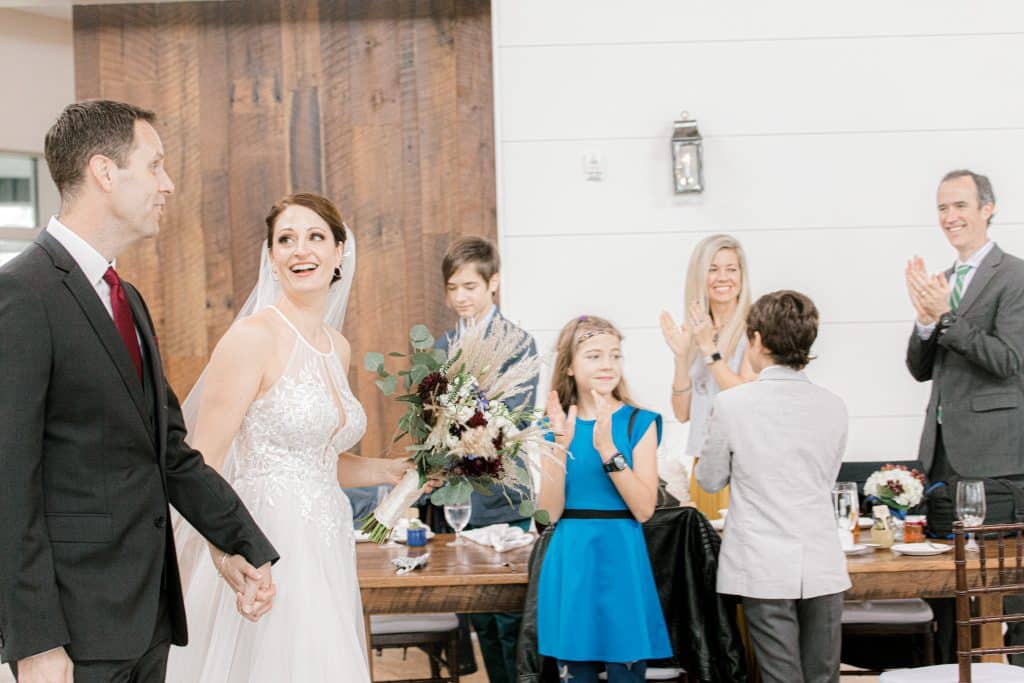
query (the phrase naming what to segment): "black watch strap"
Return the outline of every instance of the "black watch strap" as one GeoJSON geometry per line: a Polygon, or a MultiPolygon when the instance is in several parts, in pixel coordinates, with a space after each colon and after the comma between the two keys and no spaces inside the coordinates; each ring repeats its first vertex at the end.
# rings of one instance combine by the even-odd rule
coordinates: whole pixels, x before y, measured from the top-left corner
{"type": "Polygon", "coordinates": [[[609,460],[602,465],[603,469],[606,473],[612,473],[625,470],[628,466],[624,457],[621,453],[615,453],[609,460]]]}

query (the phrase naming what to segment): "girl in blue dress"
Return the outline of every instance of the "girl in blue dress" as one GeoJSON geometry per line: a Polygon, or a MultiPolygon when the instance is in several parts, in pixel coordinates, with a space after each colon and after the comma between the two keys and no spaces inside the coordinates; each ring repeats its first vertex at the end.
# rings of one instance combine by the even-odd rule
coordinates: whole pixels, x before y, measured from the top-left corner
{"type": "Polygon", "coordinates": [[[609,321],[586,315],[566,324],[560,335],[547,411],[563,463],[545,461],[539,503],[557,523],[541,566],[537,603],[539,652],[558,660],[559,675],[576,683],[596,682],[601,670],[606,670],[610,683],[644,681],[647,660],[673,656],[641,526],[654,512],[658,482],[656,455],[662,424],[659,414],[632,406],[622,377],[621,334],[609,321]]]}

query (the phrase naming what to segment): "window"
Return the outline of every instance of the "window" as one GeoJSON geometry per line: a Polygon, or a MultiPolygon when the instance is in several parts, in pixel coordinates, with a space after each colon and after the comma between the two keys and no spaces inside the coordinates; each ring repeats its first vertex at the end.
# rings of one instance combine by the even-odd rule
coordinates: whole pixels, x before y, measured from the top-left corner
{"type": "Polygon", "coordinates": [[[29,155],[6,153],[0,153],[0,228],[19,228],[34,229],[39,227],[38,189],[37,176],[37,158],[29,155]]]}

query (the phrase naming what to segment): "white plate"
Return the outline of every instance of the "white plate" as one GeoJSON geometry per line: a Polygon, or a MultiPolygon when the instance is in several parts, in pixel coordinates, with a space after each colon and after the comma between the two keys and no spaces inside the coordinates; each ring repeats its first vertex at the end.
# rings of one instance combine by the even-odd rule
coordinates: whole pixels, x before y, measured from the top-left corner
{"type": "Polygon", "coordinates": [[[710,524],[715,530],[720,531],[724,530],[725,525],[725,521],[724,517],[719,519],[710,520],[710,524]]]}
{"type": "Polygon", "coordinates": [[[864,529],[870,529],[873,525],[873,518],[869,517],[859,517],[858,524],[859,528],[864,529]]]}
{"type": "Polygon", "coordinates": [[[924,542],[920,543],[906,543],[896,544],[891,547],[891,551],[896,554],[916,556],[929,556],[938,555],[953,550],[953,545],[935,544],[924,542]]]}
{"type": "Polygon", "coordinates": [[[873,552],[874,549],[865,544],[854,544],[853,546],[843,549],[844,553],[849,556],[865,554],[873,552]]]}
{"type": "Polygon", "coordinates": [[[355,539],[357,543],[366,542],[370,541],[369,535],[361,531],[357,530],[353,533],[355,533],[355,539]]]}

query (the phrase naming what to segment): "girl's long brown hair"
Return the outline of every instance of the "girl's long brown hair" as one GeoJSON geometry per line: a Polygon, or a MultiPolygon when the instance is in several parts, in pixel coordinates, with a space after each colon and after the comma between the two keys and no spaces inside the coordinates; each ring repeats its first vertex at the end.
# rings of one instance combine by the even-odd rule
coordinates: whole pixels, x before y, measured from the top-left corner
{"type": "MultiPolygon", "coordinates": [[[[572,320],[564,326],[559,335],[556,348],[556,357],[552,377],[552,387],[557,393],[563,410],[568,411],[569,407],[578,403],[579,397],[575,379],[569,372],[574,362],[576,351],[581,343],[598,334],[612,334],[622,341],[624,338],[620,331],[608,320],[594,316],[584,315],[572,320]]],[[[624,377],[620,377],[619,382],[612,392],[613,397],[622,403],[633,404],[624,377]]]]}

